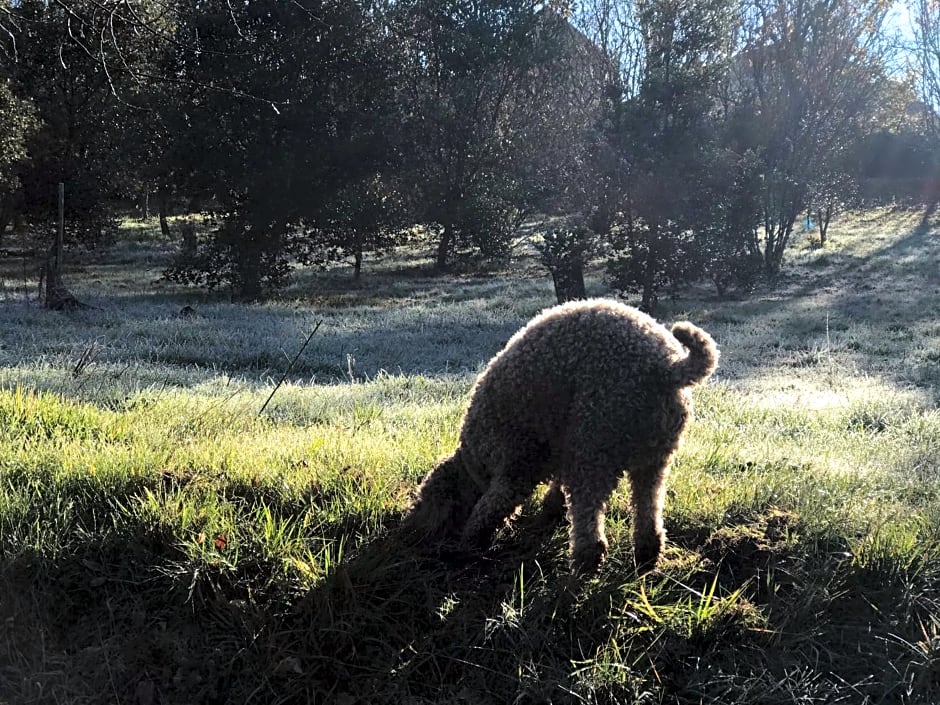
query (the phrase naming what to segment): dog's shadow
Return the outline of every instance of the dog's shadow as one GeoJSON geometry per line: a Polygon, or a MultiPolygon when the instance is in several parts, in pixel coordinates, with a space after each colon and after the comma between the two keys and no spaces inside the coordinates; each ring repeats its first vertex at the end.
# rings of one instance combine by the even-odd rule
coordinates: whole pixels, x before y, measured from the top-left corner
{"type": "Polygon", "coordinates": [[[500,702],[550,702],[568,678],[572,659],[592,651],[605,637],[605,629],[592,632],[589,625],[578,625],[573,606],[583,599],[583,583],[569,575],[565,532],[537,515],[520,518],[487,552],[468,554],[449,544],[418,542],[395,526],[356,548],[283,617],[274,634],[295,636],[280,645],[291,667],[279,689],[293,692],[292,699],[358,702],[405,702],[409,698],[439,702],[487,702],[498,693],[500,702]],[[578,632],[578,653],[570,653],[571,634],[578,632]]]}
{"type": "Polygon", "coordinates": [[[383,528],[371,527],[365,517],[347,516],[317,531],[316,544],[348,542],[345,555],[305,591],[278,572],[278,564],[259,563],[244,555],[236,570],[214,563],[185,563],[172,535],[142,523],[129,525],[94,544],[75,544],[58,556],[0,557],[0,631],[8,650],[0,650],[0,702],[48,702],[43,692],[67,693],[66,699],[94,702],[103,682],[116,701],[146,703],[406,703],[569,702],[564,693],[576,687],[573,662],[588,660],[610,637],[609,609],[619,567],[606,567],[598,581],[576,580],[569,574],[566,523],[552,525],[529,506],[485,553],[463,554],[450,545],[414,541],[399,530],[400,516],[389,516],[383,528]]]}

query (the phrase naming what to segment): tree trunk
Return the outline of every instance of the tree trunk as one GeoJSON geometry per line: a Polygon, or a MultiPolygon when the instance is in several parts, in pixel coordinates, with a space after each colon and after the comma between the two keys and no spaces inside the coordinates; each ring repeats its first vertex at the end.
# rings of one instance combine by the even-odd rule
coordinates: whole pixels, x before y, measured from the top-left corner
{"type": "Polygon", "coordinates": [[[556,298],[559,305],[571,300],[586,299],[586,293],[583,272],[583,263],[580,258],[574,257],[561,260],[551,271],[556,298]]]}
{"type": "MultiPolygon", "coordinates": [[[[278,273],[274,265],[281,252],[286,225],[280,221],[269,225],[250,225],[248,229],[241,232],[237,240],[236,266],[238,274],[236,296],[240,301],[253,302],[263,300],[265,296],[264,285],[265,277],[269,277],[270,282],[278,273]]],[[[240,223],[235,222],[234,227],[240,227],[240,223]]]]}
{"type": "MultiPolygon", "coordinates": [[[[261,235],[255,226],[251,226],[243,235],[244,239],[240,242],[236,265],[238,273],[238,278],[236,298],[241,301],[251,302],[260,300],[262,296],[262,256],[261,235]]],[[[238,223],[233,226],[238,227],[238,223]]]]}
{"type": "Polygon", "coordinates": [[[450,222],[442,223],[443,228],[437,248],[435,269],[439,272],[446,271],[450,258],[451,251],[453,243],[453,224],[450,222]]]}
{"type": "Polygon", "coordinates": [[[645,265],[644,277],[640,309],[645,312],[651,314],[653,313],[656,305],[655,288],[655,277],[653,247],[650,246],[647,253],[647,259],[645,265]]]}
{"type": "Polygon", "coordinates": [[[195,231],[195,226],[191,218],[185,218],[181,225],[182,241],[181,245],[182,251],[186,256],[193,256],[196,254],[197,246],[195,231]]]}
{"type": "Polygon", "coordinates": [[[11,214],[7,204],[7,199],[0,199],[0,244],[2,246],[3,236],[7,226],[11,220],[11,214]]]}
{"type": "Polygon", "coordinates": [[[54,243],[50,249],[40,275],[40,294],[45,308],[58,311],[69,311],[87,308],[87,305],[78,300],[65,286],[61,274],[61,262],[58,254],[60,250],[58,243],[54,243]]]}
{"type": "Polygon", "coordinates": [[[255,302],[262,300],[261,267],[261,260],[258,253],[243,252],[238,263],[239,276],[235,299],[244,302],[255,302]]]}
{"type": "Polygon", "coordinates": [[[764,270],[767,277],[772,280],[777,275],[777,268],[774,262],[774,250],[773,245],[769,237],[765,244],[765,248],[763,254],[763,258],[764,270]]]}
{"type": "Polygon", "coordinates": [[[353,277],[355,281],[359,281],[361,277],[361,273],[363,258],[363,254],[361,250],[357,250],[354,255],[354,266],[353,277]]]}
{"type": "Polygon", "coordinates": [[[357,229],[354,238],[354,267],[353,276],[354,280],[358,282],[360,279],[363,260],[363,243],[364,237],[362,231],[357,229]]]}
{"type": "Polygon", "coordinates": [[[833,208],[831,205],[827,205],[824,209],[820,209],[817,213],[817,219],[820,237],[820,245],[825,246],[827,242],[828,229],[833,212],[833,208]]]}
{"type": "Polygon", "coordinates": [[[785,251],[789,238],[792,233],[793,225],[797,217],[797,213],[787,217],[787,223],[782,222],[772,227],[767,230],[767,240],[765,244],[764,259],[765,272],[769,279],[774,280],[779,273],[781,268],[785,251]]]}
{"type": "Polygon", "coordinates": [[[198,212],[200,206],[198,197],[194,196],[190,199],[185,219],[184,219],[181,227],[182,243],[182,251],[191,255],[195,255],[197,248],[197,243],[195,225],[195,221],[193,214],[198,212]]]}
{"type": "Polygon", "coordinates": [[[161,184],[158,194],[158,200],[159,222],[162,235],[165,239],[170,239],[171,235],[167,220],[168,202],[169,200],[166,187],[161,184]]]}
{"type": "Polygon", "coordinates": [[[714,275],[712,279],[716,289],[716,293],[719,300],[724,300],[724,298],[728,288],[723,277],[719,275],[714,275]]]}

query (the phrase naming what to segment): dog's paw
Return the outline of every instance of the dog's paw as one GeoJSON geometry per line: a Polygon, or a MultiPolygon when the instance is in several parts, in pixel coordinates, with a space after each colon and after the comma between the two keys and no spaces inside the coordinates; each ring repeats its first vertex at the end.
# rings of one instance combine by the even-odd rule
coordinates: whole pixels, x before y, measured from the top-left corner
{"type": "Polygon", "coordinates": [[[635,540],[634,555],[637,575],[644,575],[655,569],[663,549],[664,540],[664,536],[660,535],[655,535],[646,540],[635,540]]]}
{"type": "Polygon", "coordinates": [[[598,541],[593,545],[575,551],[572,556],[571,563],[572,572],[576,575],[581,576],[588,576],[596,574],[606,557],[608,547],[606,542],[602,541],[598,541]]]}

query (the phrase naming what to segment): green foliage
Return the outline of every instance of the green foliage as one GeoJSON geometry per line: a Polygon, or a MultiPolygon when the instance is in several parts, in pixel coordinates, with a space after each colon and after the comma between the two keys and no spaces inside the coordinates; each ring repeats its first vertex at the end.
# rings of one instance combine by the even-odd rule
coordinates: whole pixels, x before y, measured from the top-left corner
{"type": "Polygon", "coordinates": [[[702,227],[698,189],[714,164],[715,135],[711,97],[730,55],[734,19],[731,3],[726,0],[689,4],[665,0],[639,5],[646,55],[643,78],[636,97],[612,93],[609,108],[609,142],[629,166],[625,187],[627,196],[623,216],[612,231],[615,256],[609,263],[612,285],[620,291],[642,293],[642,307],[652,311],[662,288],[693,279],[703,271],[703,256],[696,232],[702,227]]]}
{"type": "Polygon", "coordinates": [[[255,299],[285,283],[293,246],[308,260],[330,260],[336,248],[355,248],[353,238],[360,228],[384,227],[381,195],[365,198],[375,180],[395,158],[395,143],[383,143],[384,121],[392,119],[386,104],[393,88],[389,66],[394,57],[394,44],[383,32],[381,14],[368,3],[323,2],[313,11],[298,4],[274,2],[252,3],[233,10],[226,2],[195,6],[179,17],[181,42],[172,46],[169,64],[196,90],[192,101],[175,108],[186,116],[181,146],[197,144],[205,156],[191,173],[185,163],[174,163],[181,150],[167,151],[168,172],[189,176],[225,186],[217,196],[224,223],[193,258],[184,258],[169,275],[181,280],[231,286],[239,298],[255,299]],[[337,216],[336,207],[358,189],[358,211],[337,216]]]}
{"type": "Polygon", "coordinates": [[[453,230],[453,251],[470,250],[488,258],[502,258],[508,255],[513,238],[522,222],[524,214],[524,199],[520,192],[521,186],[510,177],[500,174],[483,174],[475,185],[456,203],[452,204],[453,216],[450,226],[453,230]]]}
{"type": "MultiPolygon", "coordinates": [[[[11,92],[9,84],[0,82],[0,198],[8,197],[9,193],[18,186],[18,168],[27,156],[26,149],[26,140],[37,127],[36,114],[31,104],[18,98],[11,92]]],[[[6,223],[0,223],[0,228],[5,227],[6,223]]]]}
{"type": "Polygon", "coordinates": [[[491,256],[505,255],[511,237],[538,189],[535,162],[547,120],[538,103],[556,48],[554,40],[562,24],[553,11],[535,12],[532,3],[525,0],[487,0],[483,2],[453,2],[449,0],[413,0],[396,4],[393,16],[399,35],[409,48],[404,58],[403,79],[408,91],[404,109],[407,133],[415,147],[407,162],[420,192],[420,218],[441,227],[436,257],[437,268],[445,269],[455,252],[467,246],[491,256]]]}
{"type": "Polygon", "coordinates": [[[611,287],[622,294],[641,294],[641,308],[647,311],[654,311],[662,291],[670,289],[675,293],[679,286],[693,280],[702,274],[702,263],[694,231],[687,229],[653,227],[642,221],[636,221],[621,229],[614,229],[611,236],[613,252],[607,262],[608,278],[611,287]]]}
{"type": "Polygon", "coordinates": [[[882,0],[844,1],[809,6],[799,1],[755,0],[745,5],[743,31],[746,51],[742,53],[740,78],[731,85],[741,109],[750,111],[755,142],[751,145],[762,161],[764,229],[755,245],[761,249],[767,274],[773,276],[780,270],[795,223],[812,196],[813,188],[846,171],[838,164],[849,146],[857,142],[866,129],[864,122],[877,112],[876,102],[880,85],[887,81],[883,64],[885,51],[880,30],[889,7],[882,0]]]}
{"type": "Polygon", "coordinates": [[[749,149],[741,153],[734,131],[737,126],[734,120],[728,120],[723,126],[723,132],[714,148],[709,154],[710,163],[693,202],[697,204],[696,238],[704,274],[713,281],[720,297],[732,290],[750,292],[757,283],[762,273],[761,252],[755,247],[756,235],[760,227],[761,199],[762,186],[758,156],[749,149]]]}
{"type": "Polygon", "coordinates": [[[540,233],[541,240],[535,243],[535,247],[539,254],[542,264],[550,269],[571,259],[585,262],[598,252],[600,248],[597,236],[587,227],[583,225],[563,225],[550,228],[540,233]]]}
{"type": "Polygon", "coordinates": [[[365,252],[381,253],[386,252],[403,239],[402,232],[406,224],[409,208],[401,186],[391,177],[377,174],[370,178],[364,178],[336,191],[324,210],[320,231],[317,235],[309,234],[297,242],[298,259],[305,264],[317,263],[342,256],[352,257],[354,261],[354,276],[359,277],[365,252]]]}
{"type": "Polygon", "coordinates": [[[173,264],[164,271],[164,276],[171,281],[203,286],[209,289],[225,288],[231,291],[233,298],[251,301],[262,298],[266,290],[273,290],[285,285],[289,276],[289,263],[284,245],[284,232],[275,231],[274,227],[256,228],[245,222],[245,218],[236,213],[223,219],[214,230],[210,230],[208,238],[192,251],[184,247],[173,264]]]}
{"type": "Polygon", "coordinates": [[[541,233],[541,240],[535,244],[542,265],[546,267],[552,275],[555,288],[556,299],[561,303],[571,300],[585,298],[584,267],[591,257],[595,256],[600,249],[598,238],[590,229],[583,225],[555,227],[541,233]]]}
{"type": "MultiPolygon", "coordinates": [[[[4,50],[10,60],[5,67],[13,92],[28,103],[40,123],[25,144],[30,159],[19,167],[20,188],[14,201],[18,218],[36,225],[54,223],[57,217],[57,182],[65,183],[67,203],[67,237],[72,241],[101,242],[113,226],[113,208],[124,195],[128,176],[135,168],[128,150],[136,124],[134,107],[129,102],[132,90],[119,100],[117,92],[128,90],[131,83],[130,74],[148,59],[149,42],[138,40],[138,31],[124,22],[115,20],[107,9],[95,2],[75,2],[67,6],[35,0],[19,1],[9,8],[4,50]]],[[[37,228],[37,239],[47,240],[51,227],[37,228]]]]}

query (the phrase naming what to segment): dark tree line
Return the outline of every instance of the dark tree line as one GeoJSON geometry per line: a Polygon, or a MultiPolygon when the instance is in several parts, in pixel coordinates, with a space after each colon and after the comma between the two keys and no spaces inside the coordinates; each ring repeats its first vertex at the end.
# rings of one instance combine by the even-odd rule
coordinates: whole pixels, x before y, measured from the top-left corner
{"type": "MultiPolygon", "coordinates": [[[[514,0],[253,0],[244,4],[220,0],[0,0],[0,229],[34,225],[42,246],[54,216],[56,183],[67,184],[70,239],[96,243],[106,240],[116,216],[147,193],[167,236],[172,236],[169,214],[204,212],[213,226],[197,238],[191,222],[179,224],[180,254],[167,276],[207,287],[229,287],[239,298],[256,299],[286,283],[293,263],[316,264],[351,258],[357,277],[365,254],[391,247],[416,224],[432,235],[436,267],[445,271],[461,253],[505,256],[525,216],[535,213],[565,216],[563,224],[544,234],[543,259],[561,283],[559,298],[582,295],[581,267],[590,256],[605,255],[612,284],[652,308],[665,290],[707,276],[722,292],[780,272],[795,226],[806,211],[815,214],[823,241],[831,215],[857,195],[861,178],[879,169],[870,153],[927,139],[935,102],[912,114],[917,87],[928,96],[934,76],[927,65],[908,83],[887,70],[886,3],[876,0],[588,0],[579,3],[514,0]]],[[[923,45],[934,39],[931,10],[924,4],[923,45]]]]}

